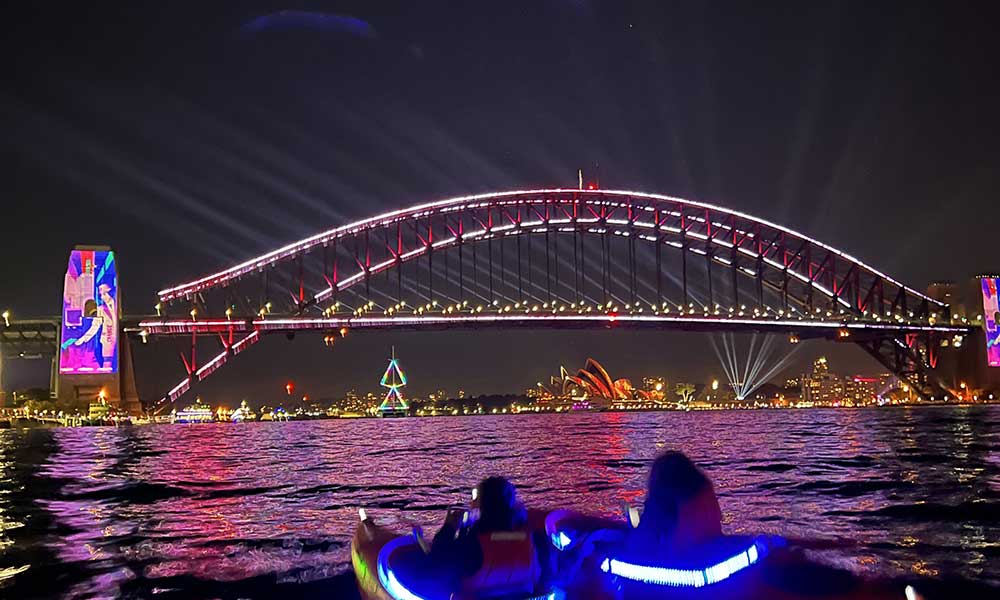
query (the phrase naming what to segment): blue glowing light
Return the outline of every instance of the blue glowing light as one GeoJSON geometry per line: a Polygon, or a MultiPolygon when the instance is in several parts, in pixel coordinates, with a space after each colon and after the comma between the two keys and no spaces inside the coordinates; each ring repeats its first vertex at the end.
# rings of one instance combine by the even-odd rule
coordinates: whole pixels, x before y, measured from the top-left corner
{"type": "MultiPolygon", "coordinates": [[[[380,550],[377,560],[377,573],[382,586],[393,600],[430,600],[411,591],[400,581],[389,566],[389,560],[391,556],[398,548],[415,543],[412,536],[401,536],[391,540],[380,550]]],[[[552,588],[551,590],[541,595],[530,598],[527,600],[564,600],[566,594],[558,588],[552,588]]]]}
{"type": "Polygon", "coordinates": [[[364,38],[376,38],[376,30],[368,23],[355,17],[326,13],[297,10],[284,10],[255,18],[243,24],[239,30],[245,35],[252,35],[269,31],[306,31],[329,32],[352,35],[364,38]]]}
{"type": "Polygon", "coordinates": [[[561,551],[567,548],[571,544],[572,540],[566,533],[561,531],[550,534],[550,538],[551,542],[555,548],[561,551]]]}
{"type": "Polygon", "coordinates": [[[684,569],[634,564],[606,557],[600,566],[604,572],[626,579],[650,584],[677,587],[702,587],[722,581],[758,562],[763,548],[758,548],[758,541],[745,550],[725,560],[702,569],[684,569]]]}
{"type": "Polygon", "coordinates": [[[425,599],[406,588],[398,579],[395,574],[388,565],[389,558],[394,551],[401,546],[407,545],[414,542],[411,536],[401,536],[390,541],[380,550],[377,562],[377,569],[379,580],[382,586],[394,600],[425,600],[425,599]]]}

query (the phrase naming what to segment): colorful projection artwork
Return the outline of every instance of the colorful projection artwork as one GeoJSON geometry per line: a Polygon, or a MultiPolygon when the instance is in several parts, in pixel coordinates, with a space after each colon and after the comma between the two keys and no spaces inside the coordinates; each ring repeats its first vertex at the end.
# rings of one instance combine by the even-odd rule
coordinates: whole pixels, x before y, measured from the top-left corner
{"type": "Polygon", "coordinates": [[[117,373],[118,369],[119,314],[118,303],[118,285],[114,252],[107,250],[72,250],[64,282],[60,360],[60,374],[117,373]]]}
{"type": "Polygon", "coordinates": [[[983,317],[987,346],[987,360],[990,367],[1000,367],[1000,301],[998,301],[998,278],[982,278],[983,303],[984,309],[983,317]]]}

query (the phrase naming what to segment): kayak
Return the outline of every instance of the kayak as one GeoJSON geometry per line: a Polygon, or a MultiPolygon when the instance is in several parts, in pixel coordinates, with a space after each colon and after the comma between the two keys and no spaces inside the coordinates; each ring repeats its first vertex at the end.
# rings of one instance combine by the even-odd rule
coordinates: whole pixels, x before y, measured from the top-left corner
{"type": "MultiPolygon", "coordinates": [[[[624,521],[595,517],[564,510],[528,512],[529,527],[544,531],[558,553],[555,587],[533,596],[504,596],[504,600],[557,600],[564,599],[619,600],[666,598],[713,598],[793,600],[816,598],[827,600],[870,600],[918,598],[898,582],[875,581],[809,560],[797,545],[775,536],[726,536],[671,560],[625,553],[620,542],[629,527],[624,521]]],[[[351,545],[352,564],[362,600],[449,600],[453,591],[444,588],[428,566],[426,551],[428,543],[413,533],[406,534],[380,526],[362,512],[351,545]]]]}
{"type": "Polygon", "coordinates": [[[586,540],[590,541],[581,565],[565,585],[566,597],[599,600],[628,600],[634,598],[704,598],[796,600],[810,598],[822,598],[826,600],[873,600],[909,598],[904,585],[868,580],[847,571],[813,562],[793,544],[778,536],[742,536],[724,535],[708,544],[690,550],[682,556],[664,559],[662,553],[656,552],[651,556],[622,550],[622,542],[629,527],[624,521],[615,521],[559,510],[548,514],[546,521],[546,533],[560,552],[571,554],[586,540]]]}
{"type": "MultiPolygon", "coordinates": [[[[453,590],[444,588],[428,567],[426,551],[429,544],[416,533],[407,534],[391,530],[376,523],[362,511],[351,543],[351,557],[361,600],[450,600],[453,590]]],[[[516,597],[504,596],[504,600],[560,600],[566,597],[560,589],[551,589],[538,594],[516,597]]],[[[546,512],[528,511],[528,528],[543,528],[546,512]]]]}

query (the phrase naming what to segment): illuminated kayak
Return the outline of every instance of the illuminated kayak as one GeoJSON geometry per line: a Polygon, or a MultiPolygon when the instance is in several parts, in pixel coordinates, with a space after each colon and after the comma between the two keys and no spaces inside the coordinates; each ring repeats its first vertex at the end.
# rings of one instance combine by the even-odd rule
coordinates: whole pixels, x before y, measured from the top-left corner
{"type": "Polygon", "coordinates": [[[829,600],[869,600],[919,598],[900,584],[874,581],[808,560],[797,545],[775,536],[725,536],[672,558],[661,552],[636,553],[621,549],[628,527],[625,522],[599,518],[563,510],[547,512],[529,511],[529,526],[543,530],[559,554],[555,587],[546,590],[493,596],[472,591],[446,589],[428,564],[427,543],[414,534],[402,534],[377,525],[363,513],[352,540],[351,556],[360,594],[362,600],[439,600],[501,597],[505,600],[546,599],[623,600],[669,598],[712,598],[792,600],[818,598],[829,600]]]}
{"type": "Polygon", "coordinates": [[[628,527],[624,522],[611,522],[566,511],[554,511],[546,517],[546,532],[555,547],[567,557],[561,564],[576,563],[576,567],[563,586],[567,597],[600,600],[672,598],[728,598],[739,599],[762,598],[778,600],[821,598],[829,600],[907,598],[913,593],[900,585],[867,580],[849,572],[809,561],[795,545],[775,536],[725,536],[679,555],[648,549],[644,552],[626,549],[623,543],[628,527]],[[567,558],[582,551],[586,557],[567,558]]]}
{"type": "MultiPolygon", "coordinates": [[[[512,569],[501,559],[496,561],[484,560],[485,564],[476,575],[467,578],[472,583],[459,590],[448,589],[440,577],[436,575],[427,555],[428,545],[418,534],[402,534],[378,525],[362,511],[351,545],[351,557],[360,595],[363,600],[439,600],[501,597],[505,600],[557,600],[565,597],[558,589],[535,590],[529,578],[527,585],[519,585],[518,576],[511,576],[512,569]]],[[[526,548],[533,553],[530,536],[520,537],[521,532],[499,532],[492,535],[494,539],[490,541],[480,539],[482,543],[514,547],[505,554],[516,557],[517,552],[526,548]]],[[[530,512],[528,529],[535,526],[541,529],[545,514],[530,512]]],[[[484,555],[491,554],[484,548],[484,555]]]]}

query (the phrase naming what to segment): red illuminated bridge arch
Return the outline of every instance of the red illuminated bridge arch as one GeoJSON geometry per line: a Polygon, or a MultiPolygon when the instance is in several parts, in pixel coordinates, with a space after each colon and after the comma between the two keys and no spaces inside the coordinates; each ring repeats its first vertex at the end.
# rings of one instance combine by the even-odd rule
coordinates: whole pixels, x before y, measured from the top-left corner
{"type": "Polygon", "coordinates": [[[139,324],[142,336],[219,335],[223,350],[207,363],[200,364],[183,356],[187,377],[162,400],[170,402],[267,332],[325,331],[327,342],[345,328],[534,327],[655,327],[698,331],[731,330],[764,331],[856,342],[927,397],[938,392],[926,369],[934,362],[934,338],[964,334],[966,329],[951,325],[948,307],[834,247],[764,219],[722,207],[655,194],[605,190],[548,189],[492,193],[448,199],[393,211],[319,233],[232,267],[159,292],[159,317],[139,324]]]}

